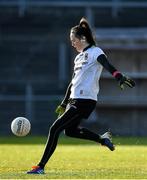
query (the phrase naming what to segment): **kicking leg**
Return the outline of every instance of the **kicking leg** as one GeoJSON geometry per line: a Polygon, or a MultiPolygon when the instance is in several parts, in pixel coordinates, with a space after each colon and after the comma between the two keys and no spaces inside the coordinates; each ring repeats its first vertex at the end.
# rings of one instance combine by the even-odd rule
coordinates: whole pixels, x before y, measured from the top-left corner
{"type": "Polygon", "coordinates": [[[111,140],[111,136],[110,132],[106,132],[105,134],[101,135],[95,133],[90,131],[91,130],[89,130],[85,128],[81,128],[77,126],[79,126],[79,122],[81,121],[78,121],[76,122],[66,129],[65,129],[64,133],[68,136],[76,138],[82,138],[80,139],[90,140],[100,143],[102,145],[107,146],[112,152],[115,148],[111,140]]]}
{"type": "Polygon", "coordinates": [[[80,122],[79,120],[77,123],[72,124],[72,126],[68,128],[67,127],[64,131],[65,135],[75,138],[86,139],[84,140],[89,140],[101,143],[101,136],[85,128],[78,127],[80,122]]]}

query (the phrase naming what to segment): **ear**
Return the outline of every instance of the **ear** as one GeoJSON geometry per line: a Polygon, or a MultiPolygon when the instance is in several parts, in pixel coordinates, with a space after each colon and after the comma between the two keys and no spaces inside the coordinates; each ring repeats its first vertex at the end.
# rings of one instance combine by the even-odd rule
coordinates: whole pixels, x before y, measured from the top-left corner
{"type": "Polygon", "coordinates": [[[85,42],[86,41],[86,37],[84,36],[82,36],[81,39],[82,42],[85,42]]]}

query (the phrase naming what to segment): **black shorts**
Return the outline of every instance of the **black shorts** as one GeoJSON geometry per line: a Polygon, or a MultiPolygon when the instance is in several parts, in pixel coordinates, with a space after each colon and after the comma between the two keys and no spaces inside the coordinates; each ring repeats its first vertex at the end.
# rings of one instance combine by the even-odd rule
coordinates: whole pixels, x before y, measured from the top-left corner
{"type": "Polygon", "coordinates": [[[80,113],[81,118],[85,118],[87,119],[94,109],[95,109],[96,105],[97,102],[95,100],[87,99],[70,99],[67,105],[67,109],[72,106],[76,108],[78,113],[79,115],[80,113]]]}

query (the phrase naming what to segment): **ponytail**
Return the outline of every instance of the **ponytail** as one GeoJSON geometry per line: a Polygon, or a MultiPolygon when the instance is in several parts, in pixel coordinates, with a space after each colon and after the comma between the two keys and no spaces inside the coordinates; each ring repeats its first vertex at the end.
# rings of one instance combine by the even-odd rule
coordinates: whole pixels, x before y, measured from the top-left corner
{"type": "Polygon", "coordinates": [[[88,22],[85,18],[82,18],[79,23],[80,24],[76,26],[71,29],[71,32],[75,34],[75,36],[79,38],[80,39],[84,36],[89,44],[92,45],[96,45],[96,41],[95,41],[91,30],[88,22]]]}
{"type": "Polygon", "coordinates": [[[89,25],[87,20],[83,17],[80,21],[79,26],[83,27],[84,28],[90,29],[89,25]]]}

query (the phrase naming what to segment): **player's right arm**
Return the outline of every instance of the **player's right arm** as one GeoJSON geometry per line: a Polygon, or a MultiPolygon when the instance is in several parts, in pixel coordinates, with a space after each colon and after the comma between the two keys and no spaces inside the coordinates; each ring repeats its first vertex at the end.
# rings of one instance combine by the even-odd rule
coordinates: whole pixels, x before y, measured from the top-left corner
{"type": "Polygon", "coordinates": [[[69,99],[71,91],[70,89],[71,89],[72,84],[70,83],[67,89],[63,100],[59,106],[58,105],[55,111],[58,115],[58,117],[62,115],[64,113],[69,99]]]}
{"type": "Polygon", "coordinates": [[[115,77],[118,82],[119,85],[121,89],[124,89],[124,85],[126,85],[132,88],[135,86],[135,82],[131,79],[125,76],[121,73],[111,64],[110,63],[107,58],[104,54],[100,54],[102,55],[98,56],[97,60],[107,71],[111,73],[113,77],[115,77]]]}
{"type": "MultiPolygon", "coordinates": [[[[67,88],[65,95],[60,105],[58,106],[57,107],[55,111],[58,115],[58,117],[62,115],[65,111],[66,107],[68,103],[68,101],[70,97],[72,84],[71,81],[67,88]]],[[[74,78],[74,73],[73,76],[74,78]]]]}

